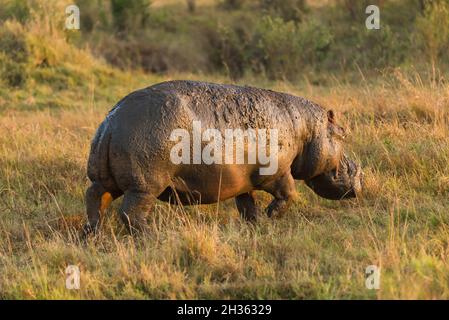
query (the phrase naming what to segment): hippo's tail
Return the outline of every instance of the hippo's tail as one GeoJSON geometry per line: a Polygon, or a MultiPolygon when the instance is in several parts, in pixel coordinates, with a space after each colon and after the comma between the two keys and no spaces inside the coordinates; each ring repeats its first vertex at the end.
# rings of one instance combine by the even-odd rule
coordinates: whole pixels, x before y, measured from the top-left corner
{"type": "Polygon", "coordinates": [[[87,167],[87,173],[90,181],[99,183],[106,190],[110,192],[118,189],[115,181],[110,170],[109,161],[109,148],[111,137],[110,127],[107,118],[99,127],[92,142],[87,167]]]}

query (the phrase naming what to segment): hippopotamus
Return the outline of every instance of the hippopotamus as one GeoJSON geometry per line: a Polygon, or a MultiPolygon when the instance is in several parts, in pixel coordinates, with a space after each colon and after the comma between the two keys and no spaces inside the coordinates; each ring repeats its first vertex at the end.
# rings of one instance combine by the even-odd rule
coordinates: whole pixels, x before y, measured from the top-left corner
{"type": "MultiPolygon", "coordinates": [[[[297,196],[295,180],[302,180],[319,196],[334,200],[353,198],[359,195],[362,190],[362,173],[360,165],[349,159],[342,148],[347,133],[337,122],[334,112],[306,99],[288,94],[253,87],[178,80],[160,83],[131,93],[118,102],[110,111],[97,130],[91,146],[87,169],[88,177],[92,183],[86,192],[86,207],[88,221],[83,230],[86,235],[98,229],[104,211],[112,200],[125,196],[118,213],[130,233],[147,230],[146,217],[158,200],[178,205],[209,204],[234,198],[239,213],[246,220],[255,221],[260,212],[255,202],[255,190],[262,190],[272,195],[273,199],[266,209],[266,214],[271,217],[287,210],[297,196]],[[173,151],[183,133],[191,133],[195,136],[195,122],[200,135],[209,129],[222,133],[230,129],[248,132],[276,131],[276,136],[271,136],[269,141],[255,139],[270,155],[276,166],[263,172],[268,167],[266,160],[262,163],[249,146],[249,134],[239,146],[245,160],[238,162],[233,157],[227,158],[235,161],[221,161],[225,154],[215,148],[212,162],[196,157],[194,143],[203,148],[209,143],[218,139],[217,135],[209,135],[209,140],[191,143],[184,150],[185,154],[179,159],[179,148],[173,151]]],[[[237,147],[237,139],[232,142],[237,147]]]]}

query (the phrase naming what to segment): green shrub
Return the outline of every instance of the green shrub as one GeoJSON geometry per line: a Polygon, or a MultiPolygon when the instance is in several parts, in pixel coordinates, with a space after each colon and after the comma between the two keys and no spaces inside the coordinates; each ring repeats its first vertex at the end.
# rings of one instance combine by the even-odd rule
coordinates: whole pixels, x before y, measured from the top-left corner
{"type": "Polygon", "coordinates": [[[247,72],[265,75],[271,79],[284,79],[295,80],[306,69],[313,69],[326,59],[332,40],[332,35],[327,27],[312,20],[306,20],[299,24],[292,21],[286,22],[279,17],[266,16],[259,20],[241,17],[238,22],[214,29],[210,27],[208,36],[210,45],[209,58],[213,67],[225,70],[227,74],[233,78],[239,78],[247,72]]]}
{"type": "Polygon", "coordinates": [[[380,6],[378,5],[383,2],[380,0],[375,1],[369,0],[339,0],[340,6],[345,10],[346,14],[351,20],[360,22],[364,21],[366,17],[365,10],[367,6],[371,4],[380,6]]]}
{"type": "Polygon", "coordinates": [[[219,2],[219,6],[227,10],[234,10],[241,9],[245,1],[246,0],[222,0],[219,2]]]}
{"type": "Polygon", "coordinates": [[[250,54],[249,49],[249,45],[252,40],[251,28],[246,28],[244,24],[236,24],[231,26],[222,26],[215,30],[211,28],[208,33],[209,43],[210,43],[209,56],[211,63],[215,68],[224,70],[226,74],[232,78],[237,78],[242,77],[249,66],[250,54]]]}
{"type": "Polygon", "coordinates": [[[111,11],[113,19],[114,26],[117,31],[134,31],[140,28],[145,26],[148,22],[149,18],[149,8],[151,4],[151,0],[135,0],[131,1],[125,0],[111,0],[111,11]]]}
{"type": "Polygon", "coordinates": [[[3,83],[11,87],[19,87],[25,84],[27,80],[28,76],[27,70],[23,64],[19,64],[14,62],[8,55],[4,54],[4,52],[0,52],[0,78],[3,83]]]}
{"type": "Polygon", "coordinates": [[[196,10],[196,0],[187,0],[187,8],[190,13],[194,13],[196,10]]]}
{"type": "Polygon", "coordinates": [[[306,20],[297,26],[300,45],[300,54],[299,58],[301,59],[303,65],[313,65],[317,67],[321,63],[327,58],[333,41],[333,36],[329,28],[324,24],[315,20],[306,20]]]}
{"type": "Polygon", "coordinates": [[[306,10],[306,0],[259,0],[260,6],[264,11],[273,16],[277,16],[281,18],[286,21],[301,21],[304,14],[306,10]]]}
{"type": "Polygon", "coordinates": [[[30,15],[30,9],[28,5],[28,1],[20,0],[0,0],[0,21],[5,21],[8,19],[14,19],[22,23],[26,22],[30,15]]]}
{"type": "Polygon", "coordinates": [[[330,44],[332,40],[332,36],[326,27],[314,21],[305,21],[298,25],[292,21],[286,22],[279,18],[265,17],[256,28],[256,33],[253,40],[253,46],[254,50],[251,61],[256,61],[255,69],[266,73],[269,78],[277,79],[281,78],[296,79],[307,66],[313,66],[325,59],[329,49],[330,44]]]}
{"type": "Polygon", "coordinates": [[[112,36],[106,36],[105,34],[97,44],[94,50],[103,56],[112,66],[124,69],[138,69],[148,72],[160,73],[173,72],[199,72],[206,71],[208,64],[206,51],[199,50],[200,45],[199,41],[195,41],[185,34],[175,34],[169,33],[163,30],[144,30],[140,33],[135,35],[130,35],[123,39],[112,36]]]}
{"type": "Polygon", "coordinates": [[[439,58],[449,50],[449,4],[444,1],[436,1],[426,6],[424,16],[419,17],[417,20],[417,26],[424,49],[432,63],[437,63],[439,58]]]}
{"type": "Polygon", "coordinates": [[[299,60],[298,57],[300,50],[300,42],[298,36],[296,24],[290,21],[286,23],[280,18],[265,17],[258,25],[256,29],[256,34],[254,38],[254,58],[256,71],[260,71],[265,72],[268,77],[273,78],[291,78],[292,75],[297,72],[299,60]]]}
{"type": "Polygon", "coordinates": [[[111,22],[112,18],[112,14],[111,9],[107,2],[102,0],[76,0],[76,4],[80,7],[81,12],[80,16],[81,22],[81,28],[83,32],[91,32],[94,28],[97,29],[106,30],[110,29],[111,22]]]}
{"type": "Polygon", "coordinates": [[[404,51],[400,48],[397,34],[393,32],[391,28],[384,23],[379,30],[369,30],[365,28],[360,28],[354,27],[353,29],[355,36],[354,38],[355,42],[354,50],[352,50],[352,56],[349,56],[352,63],[356,63],[358,67],[364,69],[381,68],[398,65],[404,59],[404,51]]]}
{"type": "Polygon", "coordinates": [[[0,77],[7,85],[15,87],[24,85],[29,77],[29,51],[22,27],[18,22],[7,21],[0,26],[0,77]]]}

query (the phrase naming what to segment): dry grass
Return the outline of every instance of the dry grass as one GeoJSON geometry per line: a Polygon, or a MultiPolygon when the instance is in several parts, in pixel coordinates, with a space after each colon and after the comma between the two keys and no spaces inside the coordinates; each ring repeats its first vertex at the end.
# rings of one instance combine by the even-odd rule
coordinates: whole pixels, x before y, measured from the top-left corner
{"type": "MultiPolygon", "coordinates": [[[[449,88],[443,84],[396,72],[375,82],[364,82],[355,87],[334,82],[331,87],[316,87],[305,84],[268,83],[247,79],[242,82],[290,92],[309,98],[339,111],[343,123],[352,131],[348,148],[363,164],[366,174],[366,195],[358,201],[334,202],[320,199],[299,182],[300,199],[286,216],[272,220],[264,217],[254,228],[240,220],[232,201],[221,204],[217,215],[216,206],[170,207],[161,203],[151,215],[151,234],[142,240],[128,237],[116,217],[117,201],[109,211],[101,235],[84,245],[77,239],[77,228],[84,213],[83,194],[88,184],[85,169],[90,140],[97,126],[112,105],[127,92],[163,80],[152,76],[111,73],[107,82],[94,76],[88,85],[57,91],[44,84],[33,84],[32,90],[14,90],[0,96],[0,265],[0,298],[329,298],[449,298],[448,230],[449,192],[449,88]],[[81,270],[81,290],[66,290],[64,269],[70,264],[77,264],[81,270]],[[365,289],[365,267],[374,264],[382,268],[380,291],[365,289]]],[[[267,205],[268,195],[260,194],[261,205],[267,205]]],[[[171,78],[195,78],[190,75],[175,75],[171,78]]],[[[224,79],[201,77],[202,80],[229,81],[224,79]]]]}
{"type": "MultiPolygon", "coordinates": [[[[117,209],[121,200],[116,201],[108,212],[102,232],[84,245],[76,236],[84,218],[83,194],[87,186],[86,163],[90,141],[97,126],[114,103],[130,91],[170,78],[186,78],[219,82],[231,82],[226,78],[182,74],[163,77],[119,72],[94,59],[86,50],[77,49],[66,41],[67,36],[56,27],[58,19],[50,15],[57,10],[34,6],[33,19],[24,27],[11,22],[7,28],[24,34],[30,49],[31,64],[29,82],[21,89],[10,89],[0,84],[0,299],[143,298],[320,298],[329,299],[346,298],[381,299],[390,298],[449,299],[449,215],[449,88],[447,84],[396,70],[378,79],[363,80],[357,85],[348,85],[335,79],[326,79],[329,86],[313,86],[308,81],[292,84],[249,78],[241,79],[241,83],[280,90],[306,97],[339,111],[342,122],[351,132],[347,150],[362,162],[365,172],[366,189],[364,197],[355,201],[333,202],[319,198],[298,181],[301,197],[285,216],[277,219],[262,218],[254,227],[241,221],[232,201],[221,203],[218,212],[216,206],[174,207],[161,203],[150,216],[150,235],[135,239],[127,235],[117,218],[117,209]],[[72,264],[79,265],[81,272],[81,290],[66,290],[65,285],[65,268],[72,264]],[[365,286],[365,267],[375,264],[382,268],[380,290],[368,290],[365,286]]],[[[259,193],[260,205],[266,205],[270,199],[268,195],[259,193]]],[[[51,2],[32,0],[42,7],[51,2]]],[[[66,1],[55,2],[62,9],[66,1]]]]}

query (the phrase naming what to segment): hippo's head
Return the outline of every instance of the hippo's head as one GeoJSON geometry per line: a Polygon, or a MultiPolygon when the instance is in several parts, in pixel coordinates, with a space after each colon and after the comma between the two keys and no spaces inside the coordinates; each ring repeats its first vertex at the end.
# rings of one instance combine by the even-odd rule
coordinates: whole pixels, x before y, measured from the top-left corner
{"type": "Polygon", "coordinates": [[[313,151],[311,152],[315,157],[318,164],[315,164],[315,170],[314,175],[306,179],[305,182],[315,193],[322,197],[333,200],[337,200],[356,197],[362,192],[362,171],[360,166],[348,158],[343,151],[343,142],[345,138],[345,133],[344,129],[336,124],[333,111],[328,111],[328,121],[324,125],[321,131],[321,135],[312,147],[313,151]],[[314,155],[319,154],[319,156],[314,155]]]}
{"type": "Polygon", "coordinates": [[[337,200],[349,198],[353,198],[360,194],[362,190],[362,171],[359,165],[355,163],[344,154],[340,160],[338,168],[325,172],[304,182],[317,194],[322,197],[333,200],[337,200]]]}

